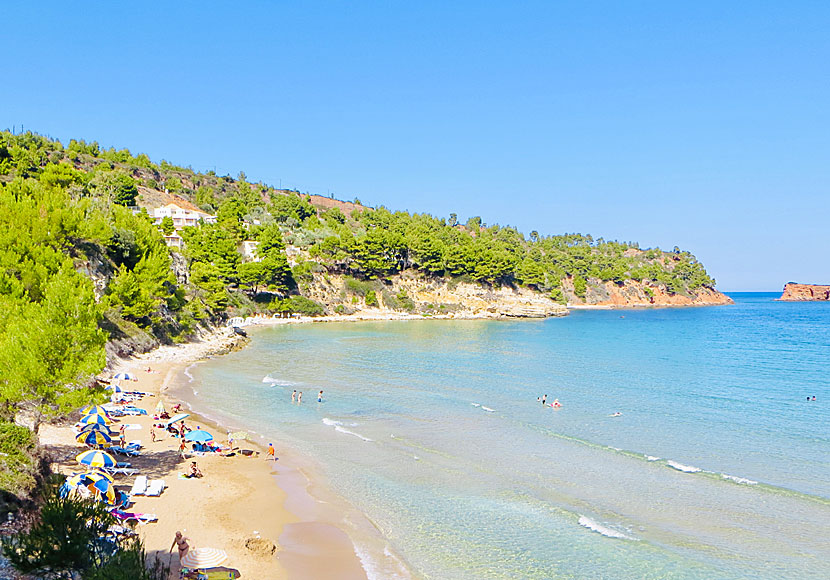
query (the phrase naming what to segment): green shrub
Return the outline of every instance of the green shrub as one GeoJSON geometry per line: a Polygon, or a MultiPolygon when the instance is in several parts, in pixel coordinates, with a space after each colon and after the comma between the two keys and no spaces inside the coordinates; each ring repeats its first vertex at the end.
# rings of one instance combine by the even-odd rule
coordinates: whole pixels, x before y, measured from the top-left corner
{"type": "Polygon", "coordinates": [[[370,306],[377,307],[379,303],[376,294],[374,290],[369,290],[365,296],[365,305],[370,306]]]}
{"type": "Polygon", "coordinates": [[[368,292],[373,291],[375,284],[370,281],[363,281],[347,276],[345,279],[345,289],[351,293],[362,297],[366,296],[368,292]]]}
{"type": "Polygon", "coordinates": [[[587,285],[586,281],[583,277],[579,276],[575,276],[573,280],[574,292],[575,295],[581,298],[585,297],[587,289],[587,285]]]}
{"type": "Polygon", "coordinates": [[[395,310],[412,312],[415,308],[415,304],[408,296],[405,290],[401,289],[396,296],[389,292],[384,292],[383,296],[385,305],[390,309],[395,310]]]}
{"type": "Polygon", "coordinates": [[[554,288],[550,293],[550,298],[556,302],[564,305],[567,302],[564,294],[560,288],[554,288]]]}
{"type": "Polygon", "coordinates": [[[305,316],[319,316],[325,313],[322,305],[306,297],[296,295],[277,302],[274,307],[277,311],[289,314],[299,314],[305,316]]]}
{"type": "Polygon", "coordinates": [[[71,496],[61,497],[56,485],[50,485],[45,491],[45,498],[33,525],[28,530],[2,538],[3,554],[17,571],[43,578],[58,578],[73,577],[79,573],[86,580],[162,580],[168,577],[170,571],[156,558],[151,570],[146,569],[146,555],[141,541],[137,538],[120,537],[114,543],[101,541],[108,528],[116,522],[104,504],[94,499],[83,499],[71,496]]]}

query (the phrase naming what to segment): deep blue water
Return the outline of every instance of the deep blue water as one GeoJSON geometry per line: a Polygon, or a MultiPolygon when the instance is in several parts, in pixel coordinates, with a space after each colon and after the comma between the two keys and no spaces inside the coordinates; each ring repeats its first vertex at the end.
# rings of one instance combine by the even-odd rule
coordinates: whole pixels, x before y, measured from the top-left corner
{"type": "MultiPolygon", "coordinates": [[[[830,303],[775,303],[776,294],[733,294],[736,305],[708,308],[576,311],[566,318],[537,321],[429,321],[296,325],[253,329],[250,348],[191,368],[196,406],[221,410],[221,418],[235,426],[245,426],[311,457],[330,486],[369,516],[384,536],[388,551],[402,555],[418,577],[439,578],[795,578],[830,576],[830,435],[828,431],[830,392],[830,303]],[[541,406],[536,397],[562,402],[560,409],[541,406]],[[304,391],[303,405],[291,404],[292,390],[304,391]],[[318,390],[324,390],[324,403],[316,403],[318,390]]],[[[393,574],[381,548],[368,549],[377,577],[393,574]]],[[[354,529],[355,543],[370,542],[354,529]]]]}

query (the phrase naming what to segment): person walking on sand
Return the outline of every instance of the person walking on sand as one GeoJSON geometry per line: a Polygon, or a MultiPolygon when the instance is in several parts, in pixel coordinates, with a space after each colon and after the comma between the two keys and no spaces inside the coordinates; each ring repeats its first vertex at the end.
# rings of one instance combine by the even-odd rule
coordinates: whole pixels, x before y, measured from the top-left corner
{"type": "Polygon", "coordinates": [[[182,459],[186,459],[186,443],[184,439],[182,438],[180,442],[179,451],[181,455],[182,459]]]}
{"type": "Polygon", "coordinates": [[[275,448],[274,448],[272,443],[269,443],[267,451],[266,460],[268,460],[272,459],[276,462],[275,452],[275,448]]]}
{"type": "Polygon", "coordinates": [[[156,435],[155,431],[154,426],[151,426],[150,429],[150,433],[152,442],[156,442],[156,435]]]}
{"type": "Polygon", "coordinates": [[[298,399],[297,400],[298,404],[302,402],[302,397],[303,393],[300,391],[298,395],[298,399]]]}
{"type": "Polygon", "coordinates": [[[291,397],[292,403],[296,402],[297,392],[296,388],[294,391],[293,389],[292,395],[291,397]]]}
{"type": "Polygon", "coordinates": [[[318,403],[320,403],[322,402],[323,394],[323,390],[320,390],[318,394],[318,400],[317,398],[318,403]]]}
{"type": "MultiPolygon", "coordinates": [[[[181,531],[176,531],[173,545],[177,546],[180,560],[186,556],[188,552],[191,547],[189,544],[190,538],[184,537],[181,531]]],[[[173,547],[171,546],[171,552],[173,547]]]]}

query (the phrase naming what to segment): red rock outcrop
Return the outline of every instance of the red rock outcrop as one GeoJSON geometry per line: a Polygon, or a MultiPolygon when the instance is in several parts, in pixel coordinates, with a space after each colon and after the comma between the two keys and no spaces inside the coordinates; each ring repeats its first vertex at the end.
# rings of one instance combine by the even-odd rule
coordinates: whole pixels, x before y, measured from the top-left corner
{"type": "Polygon", "coordinates": [[[578,297],[574,294],[572,280],[564,279],[562,287],[570,307],[601,307],[612,308],[645,307],[700,306],[725,305],[735,303],[731,298],[711,288],[701,287],[689,294],[669,293],[663,285],[645,284],[639,281],[629,280],[620,285],[611,282],[591,281],[584,298],[578,297]]]}
{"type": "Polygon", "coordinates": [[[789,283],[784,286],[782,296],[777,300],[786,301],[826,301],[830,300],[830,285],[818,285],[789,283]]]}

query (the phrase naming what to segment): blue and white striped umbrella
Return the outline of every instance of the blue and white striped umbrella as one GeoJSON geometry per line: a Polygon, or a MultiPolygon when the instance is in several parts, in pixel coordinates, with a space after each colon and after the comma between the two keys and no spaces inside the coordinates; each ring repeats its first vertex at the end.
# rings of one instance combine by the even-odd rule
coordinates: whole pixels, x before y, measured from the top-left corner
{"type": "Polygon", "coordinates": [[[104,451],[96,450],[91,450],[82,453],[77,456],[76,459],[79,463],[91,466],[92,467],[115,467],[117,462],[113,457],[104,451]]]}

